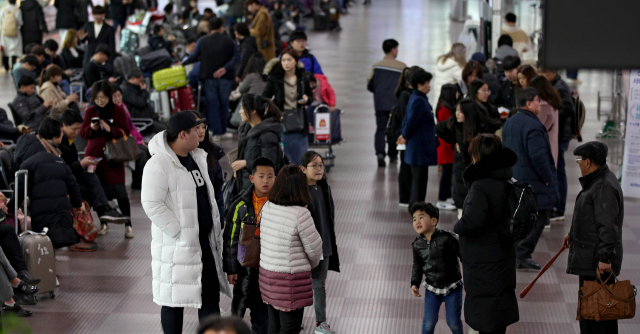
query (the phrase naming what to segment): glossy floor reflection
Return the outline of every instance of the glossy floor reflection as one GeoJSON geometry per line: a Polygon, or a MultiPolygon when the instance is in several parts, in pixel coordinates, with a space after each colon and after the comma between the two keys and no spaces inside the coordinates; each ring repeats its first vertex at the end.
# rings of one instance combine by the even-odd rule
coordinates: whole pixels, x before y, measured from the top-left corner
{"type": "MultiPolygon", "coordinates": [[[[436,57],[447,51],[461,29],[460,25],[449,21],[449,0],[375,0],[372,6],[364,8],[358,3],[341,21],[342,33],[309,33],[309,45],[337,93],[338,107],[346,111],[342,116],[342,132],[347,142],[335,148],[336,164],[329,175],[336,206],[336,231],[342,266],[340,274],[330,272],[328,279],[328,322],[339,334],[407,334],[420,332],[424,301],[410,294],[411,243],[415,237],[410,218],[405,209],[398,208],[397,166],[377,169],[373,146],[375,123],[372,95],[365,88],[371,64],[383,58],[381,43],[385,38],[396,38],[400,43],[399,59],[409,65],[418,65],[434,73],[436,57]]],[[[35,333],[160,333],[159,307],[151,301],[150,223],[140,205],[140,191],[131,191],[133,222],[136,235],[133,240],[124,240],[124,227],[112,225],[110,235],[98,238],[99,252],[86,254],[58,251],[57,260],[61,284],[55,300],[44,299],[36,307],[25,307],[35,313],[28,321],[35,333]]],[[[519,300],[520,322],[510,327],[507,333],[579,333],[575,319],[578,278],[565,274],[566,252],[538,282],[525,299],[519,300]]],[[[555,223],[545,231],[533,256],[536,261],[543,264],[560,248],[562,238],[568,231],[575,198],[580,189],[578,169],[569,153],[566,157],[568,162],[569,192],[567,220],[555,223]]],[[[640,222],[640,206],[635,201],[627,201],[624,231],[624,257],[622,277],[640,283],[640,222]]],[[[611,89],[611,74],[600,71],[580,71],[580,78],[584,83],[578,87],[588,112],[584,129],[586,140],[593,140],[600,126],[595,116],[596,92],[611,89]]],[[[8,75],[0,77],[0,105],[4,106],[16,94],[8,75]]],[[[436,202],[439,174],[434,166],[429,176],[428,200],[436,202]]],[[[620,322],[620,333],[640,333],[640,318],[620,322]]],[[[197,325],[196,310],[187,309],[184,333],[194,333],[197,325]]],[[[456,219],[455,212],[442,212],[440,228],[451,229],[456,219]]],[[[305,310],[304,333],[313,333],[314,317],[313,308],[305,310]]],[[[518,292],[535,277],[535,273],[517,273],[518,292]]],[[[451,333],[444,320],[444,307],[435,333],[451,333]]],[[[228,312],[230,300],[223,296],[221,307],[228,312]]],[[[235,149],[235,141],[225,141],[225,150],[235,149]]],[[[570,153],[576,146],[577,142],[571,142],[570,153]]],[[[433,106],[436,93],[430,95],[433,106]]],[[[524,16],[532,11],[522,10],[524,16]]],[[[230,170],[225,159],[224,168],[230,170]]]]}

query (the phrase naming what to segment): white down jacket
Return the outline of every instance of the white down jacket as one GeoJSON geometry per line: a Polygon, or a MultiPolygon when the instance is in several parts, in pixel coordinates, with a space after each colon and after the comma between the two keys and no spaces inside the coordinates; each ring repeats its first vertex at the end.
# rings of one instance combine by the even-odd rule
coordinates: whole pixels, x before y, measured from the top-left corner
{"type": "MultiPolygon", "coordinates": [[[[144,168],[141,197],[142,206],[152,223],[152,239],[151,243],[153,300],[156,304],[163,306],[201,308],[201,297],[202,253],[200,247],[196,188],[191,175],[188,173],[166,141],[166,130],[155,135],[149,144],[149,150],[152,156],[144,168]]],[[[222,267],[222,247],[220,218],[214,195],[214,190],[207,172],[206,152],[200,148],[190,152],[206,183],[210,200],[214,225],[209,239],[214,257],[221,292],[231,297],[231,291],[222,267]]]]}
{"type": "Polygon", "coordinates": [[[456,83],[462,79],[462,72],[463,68],[453,58],[449,58],[443,63],[441,60],[437,61],[436,68],[435,81],[433,86],[432,84],[432,89],[436,89],[437,95],[439,95],[440,89],[443,85],[452,83],[456,83]]]}

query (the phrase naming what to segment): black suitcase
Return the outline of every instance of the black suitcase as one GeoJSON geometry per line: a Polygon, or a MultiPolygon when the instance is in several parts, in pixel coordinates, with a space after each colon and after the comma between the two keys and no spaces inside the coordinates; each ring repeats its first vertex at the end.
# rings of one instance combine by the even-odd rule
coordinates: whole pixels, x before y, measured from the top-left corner
{"type": "Polygon", "coordinates": [[[171,56],[167,50],[163,48],[159,50],[153,51],[145,55],[140,57],[140,68],[143,72],[147,72],[152,73],[172,66],[172,60],[171,56]]]}

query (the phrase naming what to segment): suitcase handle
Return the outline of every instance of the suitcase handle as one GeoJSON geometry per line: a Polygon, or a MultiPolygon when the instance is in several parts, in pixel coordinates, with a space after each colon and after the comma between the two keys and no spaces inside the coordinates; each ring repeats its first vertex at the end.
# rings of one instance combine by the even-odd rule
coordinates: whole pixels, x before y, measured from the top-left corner
{"type": "Polygon", "coordinates": [[[23,202],[24,202],[24,209],[23,211],[25,224],[25,232],[27,232],[27,218],[28,214],[27,210],[28,196],[27,192],[28,186],[28,170],[18,170],[15,174],[15,199],[16,199],[15,203],[14,220],[16,232],[16,235],[19,235],[19,226],[20,224],[18,216],[19,206],[19,176],[23,174],[25,179],[24,184],[24,194],[25,194],[23,202]]]}

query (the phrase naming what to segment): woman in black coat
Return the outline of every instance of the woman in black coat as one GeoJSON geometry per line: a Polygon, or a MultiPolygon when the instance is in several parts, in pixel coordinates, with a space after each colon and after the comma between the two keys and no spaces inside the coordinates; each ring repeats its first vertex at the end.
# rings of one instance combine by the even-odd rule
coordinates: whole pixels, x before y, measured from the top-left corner
{"type": "Polygon", "coordinates": [[[480,134],[470,142],[470,154],[474,163],[464,171],[464,181],[469,187],[469,193],[465,200],[462,217],[454,226],[454,232],[459,235],[460,250],[466,296],[464,303],[465,322],[472,328],[482,333],[506,333],[506,327],[518,321],[519,314],[515,291],[516,286],[515,249],[516,245],[511,236],[508,223],[508,203],[512,188],[507,182],[513,175],[512,168],[517,160],[517,155],[512,151],[503,147],[500,139],[492,134],[480,134]]]}
{"type": "Polygon", "coordinates": [[[483,110],[481,110],[479,105],[470,99],[464,99],[458,105],[455,112],[448,120],[438,123],[436,130],[437,136],[444,141],[453,145],[454,151],[454,162],[453,167],[454,173],[452,197],[460,215],[468,190],[464,183],[463,176],[464,171],[471,163],[471,159],[467,149],[470,142],[477,134],[484,133],[493,133],[500,128],[500,124],[488,117],[488,114],[483,110]]]}
{"type": "MultiPolygon", "coordinates": [[[[220,215],[220,217],[225,217],[225,206],[222,189],[224,184],[224,179],[222,169],[219,162],[225,155],[223,148],[210,140],[206,124],[201,124],[197,126],[200,145],[197,147],[204,150],[208,153],[207,158],[209,176],[214,189],[215,197],[220,215]]],[[[199,112],[193,111],[196,117],[196,120],[200,120],[202,116],[199,112]]],[[[224,225],[224,218],[220,220],[224,225]]]]}
{"type": "Polygon", "coordinates": [[[21,2],[20,9],[22,12],[23,24],[21,28],[21,32],[24,46],[34,43],[39,45],[42,44],[43,34],[49,32],[45,21],[42,7],[34,0],[25,0],[21,2]]]}
{"type": "Polygon", "coordinates": [[[500,121],[501,117],[499,112],[496,106],[489,102],[489,97],[491,93],[488,83],[483,80],[477,79],[471,82],[468,86],[469,90],[469,97],[477,102],[489,115],[493,120],[500,121]]]}
{"type": "Polygon", "coordinates": [[[307,115],[305,106],[310,105],[313,101],[313,90],[311,89],[309,75],[299,61],[299,55],[291,48],[284,50],[279,61],[276,64],[270,73],[265,87],[262,96],[268,99],[273,99],[274,104],[283,112],[283,128],[282,141],[284,145],[284,152],[292,163],[298,163],[303,155],[308,149],[309,121],[307,115]],[[288,95],[284,92],[292,92],[288,95]]]}

